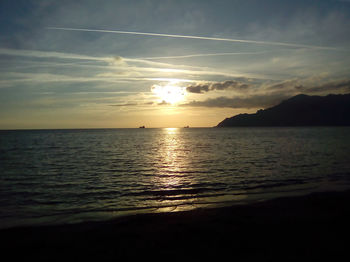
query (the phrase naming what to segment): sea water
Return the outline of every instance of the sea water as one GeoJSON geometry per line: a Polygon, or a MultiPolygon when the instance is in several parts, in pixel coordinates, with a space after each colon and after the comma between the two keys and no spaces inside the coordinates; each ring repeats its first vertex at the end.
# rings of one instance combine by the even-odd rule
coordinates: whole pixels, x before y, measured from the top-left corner
{"type": "Polygon", "coordinates": [[[317,191],[345,189],[350,187],[350,127],[344,127],[273,127],[271,128],[231,128],[97,129],[73,130],[34,130],[0,131],[0,228],[25,225],[71,223],[94,220],[101,220],[131,213],[165,212],[191,209],[201,207],[209,207],[263,200],[268,198],[317,191]]]}

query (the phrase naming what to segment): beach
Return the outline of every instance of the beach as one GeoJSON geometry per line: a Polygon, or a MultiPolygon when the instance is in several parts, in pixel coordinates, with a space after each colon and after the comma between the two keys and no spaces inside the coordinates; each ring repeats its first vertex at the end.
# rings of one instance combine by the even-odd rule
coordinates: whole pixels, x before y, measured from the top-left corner
{"type": "Polygon", "coordinates": [[[349,257],[347,248],[348,244],[350,210],[349,206],[350,190],[341,192],[331,192],[313,193],[303,196],[279,198],[266,201],[228,207],[204,209],[170,213],[142,214],[120,217],[109,221],[47,226],[23,227],[4,229],[0,231],[1,246],[3,258],[8,254],[12,258],[30,259],[51,261],[55,260],[78,259],[106,260],[146,258],[183,259],[213,258],[218,259],[227,257],[231,260],[240,261],[269,261],[273,260],[286,261],[293,261],[300,259],[315,261],[327,257],[335,261],[349,257]]]}

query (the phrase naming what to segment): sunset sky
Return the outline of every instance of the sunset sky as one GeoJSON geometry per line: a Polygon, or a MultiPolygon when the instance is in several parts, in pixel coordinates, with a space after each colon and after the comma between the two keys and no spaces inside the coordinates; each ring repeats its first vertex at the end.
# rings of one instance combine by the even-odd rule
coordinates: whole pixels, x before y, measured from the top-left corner
{"type": "Polygon", "coordinates": [[[270,107],[294,95],[301,93],[315,95],[350,93],[350,1],[330,0],[264,0],[226,0],[207,1],[203,0],[155,0],[79,1],[1,0],[0,5],[0,129],[45,128],[98,128],[137,127],[141,125],[148,127],[205,127],[213,126],[225,118],[240,113],[250,113],[262,108],[270,107]]]}

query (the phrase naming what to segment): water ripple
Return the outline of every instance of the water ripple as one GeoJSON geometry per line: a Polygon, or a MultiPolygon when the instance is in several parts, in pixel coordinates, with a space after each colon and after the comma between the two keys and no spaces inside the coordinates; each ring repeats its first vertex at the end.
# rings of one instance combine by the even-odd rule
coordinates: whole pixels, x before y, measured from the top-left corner
{"type": "Polygon", "coordinates": [[[20,219],[43,217],[68,216],[97,212],[117,212],[135,210],[162,210],[166,208],[177,210],[181,207],[226,202],[253,196],[263,198],[266,194],[290,192],[337,185],[350,186],[350,180],[350,128],[318,128],[243,128],[221,129],[208,128],[198,129],[142,129],[60,130],[15,131],[0,131],[0,210],[0,224],[7,224],[3,220],[16,222],[20,219]]]}

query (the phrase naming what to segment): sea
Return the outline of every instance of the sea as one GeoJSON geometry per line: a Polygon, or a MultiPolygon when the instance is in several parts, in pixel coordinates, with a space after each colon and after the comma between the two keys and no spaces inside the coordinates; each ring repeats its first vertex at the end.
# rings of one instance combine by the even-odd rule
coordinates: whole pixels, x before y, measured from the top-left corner
{"type": "Polygon", "coordinates": [[[0,228],[24,226],[68,224],[89,221],[103,221],[126,215],[141,213],[174,212],[202,208],[208,208],[244,204],[279,197],[300,195],[315,192],[342,190],[350,189],[350,127],[275,127],[253,128],[239,127],[235,128],[162,128],[43,130],[0,130],[0,228]]]}

